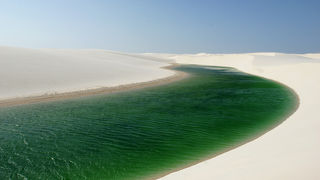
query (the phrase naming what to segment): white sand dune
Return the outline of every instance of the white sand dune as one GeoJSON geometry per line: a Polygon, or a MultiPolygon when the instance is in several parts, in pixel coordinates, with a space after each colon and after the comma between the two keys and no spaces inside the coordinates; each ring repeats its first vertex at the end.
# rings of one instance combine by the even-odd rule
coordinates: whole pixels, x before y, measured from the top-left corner
{"type": "Polygon", "coordinates": [[[320,53],[315,53],[317,54],[300,54],[301,56],[315,59],[320,59],[320,53]]]}
{"type": "Polygon", "coordinates": [[[90,89],[102,87],[109,87],[140,82],[150,81],[156,79],[162,78],[175,74],[171,71],[159,68],[168,65],[168,63],[160,62],[155,59],[152,60],[137,56],[131,56],[124,54],[102,50],[70,50],[48,49],[30,49],[7,47],[0,47],[0,100],[13,98],[65,92],[90,89]]]}
{"type": "Polygon", "coordinates": [[[161,178],[163,180],[210,180],[214,179],[223,180],[275,180],[299,180],[303,179],[314,180],[320,179],[319,169],[320,165],[320,121],[319,117],[320,109],[320,58],[319,54],[304,54],[298,55],[274,53],[253,53],[249,54],[236,54],[222,55],[208,54],[186,55],[175,55],[166,57],[182,64],[195,64],[234,67],[245,72],[275,80],[285,84],[294,89],[300,99],[300,105],[297,111],[283,123],[263,136],[253,141],[219,156],[161,178]]]}
{"type": "Polygon", "coordinates": [[[265,180],[276,179],[287,180],[302,179],[315,180],[320,179],[320,174],[318,170],[320,166],[320,122],[318,117],[320,110],[320,54],[292,54],[270,53],[228,54],[188,54],[184,55],[166,54],[129,54],[99,50],[70,50],[48,49],[29,49],[6,47],[0,47],[0,100],[5,99],[38,95],[49,93],[57,93],[116,86],[126,84],[148,81],[173,75],[173,72],[161,68],[171,62],[183,64],[192,64],[222,66],[234,67],[242,71],[282,82],[295,90],[300,97],[300,106],[296,112],[282,124],[261,137],[240,147],[219,156],[161,178],[167,180],[191,179],[210,180],[214,179],[223,180],[265,180]]]}

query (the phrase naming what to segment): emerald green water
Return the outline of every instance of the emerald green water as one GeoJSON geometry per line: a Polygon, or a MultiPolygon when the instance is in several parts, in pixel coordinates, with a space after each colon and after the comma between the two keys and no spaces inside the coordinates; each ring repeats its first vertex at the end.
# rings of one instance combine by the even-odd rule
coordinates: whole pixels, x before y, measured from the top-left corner
{"type": "Polygon", "coordinates": [[[183,80],[165,85],[127,92],[94,96],[69,100],[11,107],[0,109],[0,179],[136,179],[147,178],[174,170],[215,155],[238,145],[267,131],[282,121],[295,110],[297,103],[296,95],[286,87],[275,82],[236,71],[231,68],[192,66],[179,66],[176,70],[188,72],[192,76],[183,80]]]}

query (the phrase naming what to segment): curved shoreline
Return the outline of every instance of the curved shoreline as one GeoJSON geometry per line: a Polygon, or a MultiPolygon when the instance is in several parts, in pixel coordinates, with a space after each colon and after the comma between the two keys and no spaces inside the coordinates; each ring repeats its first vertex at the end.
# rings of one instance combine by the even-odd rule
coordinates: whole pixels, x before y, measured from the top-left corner
{"type": "Polygon", "coordinates": [[[278,123],[271,127],[267,130],[265,132],[259,133],[255,135],[251,138],[246,141],[242,142],[234,147],[232,147],[221,152],[208,157],[193,163],[187,165],[178,169],[171,171],[167,173],[157,175],[152,177],[146,178],[146,180],[156,180],[165,177],[170,174],[181,171],[181,170],[189,168],[193,166],[211,159],[213,159],[225,153],[238,148],[259,138],[266,134],[272,130],[279,126],[283,123],[291,116],[297,111],[300,105],[300,99],[298,95],[294,90],[294,89],[283,83],[279,81],[267,78],[259,75],[255,75],[255,74],[242,71],[236,68],[238,71],[243,72],[250,75],[255,76],[268,80],[272,81],[279,84],[287,89],[293,93],[296,99],[296,103],[294,109],[290,110],[290,112],[284,117],[278,123]]]}
{"type": "MultiPolygon", "coordinates": [[[[94,95],[114,93],[140,89],[144,88],[157,86],[180,80],[186,78],[190,75],[181,71],[174,70],[174,68],[181,64],[173,64],[161,68],[168,69],[175,72],[175,74],[171,76],[165,78],[157,79],[150,81],[129,84],[112,87],[105,87],[94,89],[61,93],[47,95],[35,96],[19,98],[14,98],[6,100],[0,100],[0,107],[9,107],[14,106],[31,104],[45,102],[55,101],[69,99],[83,97],[94,95]]],[[[204,159],[187,165],[178,169],[162,174],[154,175],[151,177],[146,177],[146,179],[150,179],[152,180],[161,178],[166,176],[170,174],[190,167],[210,159],[216,158],[218,156],[232,150],[244,145],[259,138],[281,124],[296,111],[299,105],[299,98],[293,89],[282,83],[277,81],[253,74],[245,72],[247,74],[260,77],[280,84],[290,90],[295,95],[297,99],[297,103],[295,109],[289,114],[285,117],[277,124],[266,131],[260,134],[254,135],[254,137],[249,139],[248,140],[217,154],[215,154],[204,159]]]]}
{"type": "Polygon", "coordinates": [[[319,179],[320,176],[315,167],[319,167],[319,140],[318,142],[320,124],[317,118],[319,108],[319,74],[320,62],[316,63],[316,59],[311,62],[305,59],[299,57],[303,55],[277,54],[270,56],[259,53],[253,54],[244,54],[218,55],[214,54],[193,56],[191,55],[180,55],[170,58],[181,64],[193,64],[215,66],[223,66],[236,68],[243,72],[275,81],[288,87],[295,92],[299,99],[299,108],[279,126],[278,126],[259,138],[235,149],[231,151],[214,158],[210,158],[191,167],[185,168],[167,175],[159,179],[164,180],[185,180],[197,178],[205,180],[218,179],[222,180],[243,179],[271,179],[319,179]],[[289,57],[297,60],[289,61],[289,57]]]}
{"type": "MultiPolygon", "coordinates": [[[[190,76],[186,73],[181,71],[177,71],[172,68],[181,65],[179,64],[172,64],[169,66],[163,67],[163,69],[168,69],[175,72],[174,75],[159,79],[155,79],[155,80],[137,83],[122,85],[114,87],[105,87],[94,89],[62,93],[46,95],[26,97],[20,98],[14,98],[6,100],[0,100],[0,107],[9,107],[14,106],[31,104],[45,102],[55,101],[76,98],[88,96],[93,95],[105,94],[121,92],[157,86],[184,79],[190,76]]],[[[166,176],[170,174],[190,167],[210,159],[216,158],[218,156],[232,150],[244,145],[259,138],[281,124],[293,114],[297,109],[299,105],[299,97],[293,89],[282,83],[278,81],[243,71],[241,71],[251,75],[260,77],[269,80],[273,81],[285,87],[295,94],[297,101],[295,109],[291,112],[278,123],[280,124],[276,124],[265,132],[258,134],[244,142],[241,143],[235,147],[229,148],[224,151],[196,162],[187,165],[181,168],[162,174],[157,175],[150,177],[146,177],[146,179],[158,179],[166,176]]]]}
{"type": "MultiPolygon", "coordinates": [[[[190,83],[189,80],[193,79],[194,85],[197,85],[193,87],[196,87],[195,89],[192,90],[201,90],[202,88],[201,87],[212,87],[212,88],[205,88],[205,89],[208,89],[209,91],[206,91],[207,93],[202,93],[202,94],[208,94],[200,97],[205,97],[210,99],[213,98],[214,99],[217,98],[217,100],[222,97],[220,95],[219,96],[212,95],[210,96],[209,94],[217,94],[215,93],[216,91],[210,91],[213,88],[214,90],[215,88],[221,89],[221,92],[224,92],[223,88],[230,87],[233,88],[234,87],[227,82],[235,82],[236,83],[240,81],[247,82],[246,80],[249,80],[247,79],[247,75],[244,76],[243,78],[242,77],[237,77],[237,74],[236,73],[230,77],[229,75],[229,72],[227,73],[228,75],[226,75],[224,73],[219,73],[220,70],[223,71],[223,70],[220,69],[218,72],[212,72],[211,75],[207,74],[205,72],[209,71],[209,70],[201,70],[201,72],[205,71],[203,77],[197,75],[193,76],[183,81],[175,83],[182,83],[182,84],[188,85],[186,87],[189,87],[190,83]],[[219,85],[217,86],[217,81],[211,75],[215,75],[216,74],[219,77],[221,76],[221,78],[217,78],[221,80],[222,85],[220,86],[219,85]],[[201,83],[199,84],[200,81],[204,86],[201,86],[201,83]],[[211,84],[211,86],[206,84],[211,84]],[[213,93],[208,93],[208,92],[213,92],[213,93]],[[225,85],[222,84],[227,83],[225,85]],[[209,76],[212,78],[209,78],[209,76]],[[209,79],[206,79],[206,78],[209,78],[209,79]]],[[[287,89],[274,82],[265,82],[266,87],[275,87],[267,85],[270,83],[270,85],[273,84],[279,88],[280,91],[287,92],[283,94],[284,96],[278,96],[276,94],[274,94],[275,96],[267,96],[268,98],[267,99],[272,100],[273,97],[277,97],[281,99],[281,97],[287,97],[288,102],[290,102],[291,106],[275,106],[280,108],[281,107],[282,110],[281,111],[278,111],[277,116],[278,118],[275,118],[276,121],[275,122],[278,123],[280,118],[283,117],[286,114],[281,112],[290,112],[288,110],[292,109],[294,106],[293,106],[295,103],[294,95],[290,93],[287,89]],[[288,98],[285,94],[291,94],[288,98]],[[289,109],[285,107],[290,107],[289,109]]],[[[206,151],[207,153],[203,154],[204,156],[201,157],[200,155],[199,158],[195,158],[199,160],[202,160],[213,155],[214,150],[216,153],[223,153],[224,151],[229,150],[231,146],[217,147],[219,151],[215,151],[214,149],[217,148],[213,146],[213,147],[210,148],[201,152],[205,152],[206,151]]],[[[237,146],[238,144],[241,144],[243,142],[250,140],[252,136],[256,137],[257,134],[259,134],[260,132],[265,132],[265,131],[260,131],[258,126],[252,126],[252,127],[258,127],[253,129],[257,129],[251,133],[251,135],[249,135],[242,139],[241,141],[241,138],[239,140],[235,141],[236,143],[232,143],[232,147],[237,146]]],[[[51,112],[60,112],[60,110],[62,110],[61,112],[64,112],[64,107],[56,106],[56,107],[60,107],[60,110],[57,111],[53,111],[51,110],[52,108],[46,108],[47,104],[44,104],[44,106],[42,106],[42,104],[39,104],[34,106],[27,106],[25,107],[27,111],[29,111],[27,109],[31,110],[31,113],[33,111],[32,108],[36,108],[34,110],[36,110],[38,106],[41,109],[45,110],[44,113],[50,109],[51,112]],[[32,109],[29,109],[29,107],[32,109]]],[[[192,155],[188,157],[191,158],[192,161],[189,161],[188,160],[186,162],[180,164],[179,166],[173,166],[171,170],[177,170],[179,167],[184,167],[184,166],[189,164],[193,164],[194,158],[192,158],[192,156],[197,157],[197,154],[192,155]]],[[[180,90],[177,91],[177,89],[172,89],[173,91],[171,91],[174,94],[177,91],[177,92],[181,92],[180,95],[183,95],[181,97],[183,97],[186,95],[185,93],[189,94],[190,91],[186,90],[185,92],[183,86],[177,86],[181,88],[180,90]]],[[[138,103],[133,103],[132,105],[135,107],[138,104],[142,109],[146,109],[144,107],[149,106],[144,103],[147,103],[145,101],[138,101],[138,103]],[[141,105],[140,102],[144,102],[141,105]]],[[[151,172],[151,173],[147,173],[148,175],[142,178],[149,178],[161,174],[161,171],[158,171],[151,172]]],[[[175,107],[176,103],[173,102],[179,102],[179,97],[177,98],[178,101],[175,101],[173,100],[176,96],[172,97],[172,95],[166,96],[169,97],[171,103],[171,105],[165,107],[171,107],[171,105],[174,105],[175,107]]],[[[199,144],[197,142],[200,139],[196,138],[197,136],[195,136],[195,138],[191,138],[192,141],[190,141],[189,143],[192,143],[197,146],[196,144],[200,145],[199,147],[201,147],[201,143],[199,144]]],[[[240,117],[246,117],[246,115],[241,116],[241,113],[240,114],[237,114],[237,111],[234,111],[233,116],[235,119],[234,120],[238,121],[237,119],[240,117]]],[[[178,124],[182,124],[186,122],[186,119],[183,118],[188,118],[188,117],[182,117],[180,118],[180,122],[178,121],[179,123],[176,123],[179,126],[178,124]]],[[[245,88],[258,87],[253,85],[251,86],[246,84],[244,87],[241,85],[239,86],[240,89],[245,88]]],[[[257,100],[257,103],[259,103],[262,105],[261,102],[268,102],[268,101],[263,101],[264,96],[260,96],[262,101],[260,102],[260,98],[256,99],[255,98],[253,100],[257,100]]],[[[213,108],[212,110],[216,109],[216,103],[220,101],[213,101],[211,102],[212,106],[209,107],[213,108]]],[[[130,107],[130,106],[126,106],[127,103],[130,104],[128,99],[123,99],[124,104],[122,107],[130,107]]],[[[262,106],[266,108],[263,108],[263,109],[266,109],[262,111],[262,114],[264,112],[269,114],[268,106],[262,106]]],[[[254,78],[254,76],[252,80],[259,80],[255,82],[264,82],[265,80],[262,80],[261,78],[254,78]]],[[[232,92],[231,94],[229,94],[230,96],[226,96],[227,99],[228,97],[237,97],[241,99],[241,96],[237,95],[233,96],[232,92]]],[[[91,109],[94,109],[92,112],[94,112],[94,114],[96,114],[96,110],[95,109],[100,109],[100,108],[95,108],[96,106],[90,106],[91,109]]],[[[175,70],[181,71],[188,70],[183,67],[180,69],[180,67],[176,68],[175,70]]],[[[268,130],[269,128],[275,124],[273,122],[272,125],[270,124],[265,126],[266,128],[263,129],[268,130]]],[[[225,133],[235,137],[235,139],[238,139],[236,136],[236,134],[232,133],[229,131],[229,133],[225,133]],[[234,135],[231,135],[231,134],[234,134],[234,135]]],[[[199,108],[203,110],[198,111],[201,112],[209,112],[206,110],[206,108],[199,108]]],[[[148,164],[149,162],[141,161],[141,167],[143,167],[143,164],[148,164]]],[[[163,109],[165,112],[172,112],[170,111],[171,108],[163,109]]],[[[198,71],[186,71],[187,73],[193,74],[193,72],[197,73],[198,71]]],[[[254,118],[251,118],[253,124],[255,119],[259,118],[259,115],[254,118]]],[[[55,117],[56,115],[54,113],[50,115],[50,112],[48,117],[55,117]]],[[[263,94],[268,95],[269,93],[267,89],[264,92],[263,94]]],[[[154,102],[154,100],[163,99],[163,98],[159,98],[157,97],[151,101],[154,102]]],[[[191,103],[192,104],[194,101],[193,100],[196,100],[197,98],[192,100],[192,96],[190,100],[192,100],[188,104],[191,103]]],[[[172,152],[174,154],[180,152],[172,149],[173,151],[172,152]]],[[[258,89],[254,90],[255,92],[257,92],[258,94],[262,95],[259,93],[260,91],[258,89]]],[[[113,96],[110,97],[111,98],[111,101],[106,101],[112,104],[113,102],[112,101],[113,96]]],[[[180,113],[184,113],[184,108],[180,109],[180,113]]],[[[125,123],[127,127],[127,123],[130,123],[133,119],[129,119],[129,121],[125,123]]],[[[141,172],[146,171],[146,173],[148,168],[146,167],[145,170],[141,169],[141,172]]],[[[182,152],[186,151],[187,149],[181,149],[180,151],[183,154],[182,152]]],[[[171,171],[162,171],[163,174],[167,173],[171,171]]],[[[156,90],[157,88],[161,89],[161,87],[157,87],[151,89],[156,90]]],[[[142,89],[142,91],[147,91],[150,90],[150,89],[142,89]]],[[[147,94],[147,96],[142,95],[141,97],[148,97],[150,94],[147,94]]],[[[92,104],[100,104],[93,101],[91,102],[92,104]]],[[[188,159],[187,157],[186,158],[179,157],[178,159],[188,159]]],[[[194,66],[188,67],[192,69],[192,68],[198,68],[194,66]]],[[[256,107],[259,108],[259,106],[255,106],[254,104],[251,108],[256,107]]],[[[239,106],[239,108],[244,107],[247,105],[243,104],[244,106],[239,106]]],[[[82,106],[87,103],[80,103],[81,106],[82,106]]],[[[196,121],[194,122],[197,127],[198,122],[196,121]]],[[[132,95],[128,96],[129,99],[132,98],[132,95]]],[[[91,97],[95,99],[100,99],[101,98],[91,97]]],[[[50,107],[51,105],[55,105],[50,103],[50,104],[47,105],[50,107]]],[[[126,113],[123,114],[125,118],[127,115],[126,113]]],[[[206,123],[204,124],[206,126],[203,128],[206,129],[207,125],[206,123]]],[[[157,106],[161,109],[161,104],[157,106]]],[[[267,119],[274,119],[271,115],[270,118],[267,119]]],[[[86,120],[84,120],[84,124],[87,124],[86,120]]],[[[16,118],[20,116],[15,116],[16,119],[20,119],[20,118],[16,118]]],[[[207,67],[205,67],[201,69],[208,69],[207,67]]],[[[169,85],[163,85],[171,87],[170,83],[169,85]]],[[[105,104],[102,104],[103,107],[106,107],[105,104]]],[[[197,112],[197,108],[192,108],[196,110],[195,112],[197,112]]],[[[4,117],[4,119],[10,119],[10,117],[9,118],[4,117]]],[[[208,104],[205,103],[203,105],[207,106],[208,104]]],[[[233,70],[230,69],[231,71],[230,72],[232,74],[233,70]]],[[[163,90],[166,90],[167,88],[162,88],[163,90]]],[[[179,144],[181,142],[177,141],[177,144],[179,144]]],[[[250,113],[250,109],[245,110],[245,113],[246,111],[249,110],[250,113]]],[[[85,101],[86,99],[78,99],[81,100],[84,100],[85,101]]],[[[65,116],[64,113],[60,115],[65,116]]],[[[188,131],[186,132],[189,133],[193,133],[188,131]]],[[[198,154],[202,154],[200,153],[201,151],[200,150],[198,154]]],[[[251,79],[251,77],[248,76],[249,79],[251,79]]],[[[168,102],[165,99],[164,102],[168,102]]],[[[204,102],[200,100],[202,104],[204,102]]],[[[128,109],[134,109],[134,108],[128,108],[128,109]]],[[[24,114],[21,114],[24,117],[25,115],[24,114]]],[[[17,124],[17,123],[14,123],[15,121],[12,122],[12,123],[17,124]]],[[[167,128],[164,125],[163,128],[167,128]]],[[[97,137],[100,137],[99,133],[97,137]]],[[[161,157],[164,158],[165,161],[166,157],[161,157]]],[[[249,97],[251,97],[251,95],[254,95],[250,93],[251,94],[249,97]]],[[[209,140],[208,142],[215,139],[209,140]]],[[[221,139],[222,142],[225,140],[221,139]]],[[[241,127],[240,122],[239,127],[241,127]]],[[[185,127],[180,125],[180,127],[185,127]]],[[[162,166],[162,167],[167,167],[167,166],[162,166]]],[[[136,92],[133,92],[134,95],[136,92]]],[[[64,101],[61,101],[62,104],[64,101]]],[[[260,116],[263,119],[263,116],[260,116]]],[[[78,122],[78,119],[75,121],[78,122]]],[[[172,124],[170,121],[169,124],[172,124]]],[[[221,102],[222,104],[224,104],[223,102],[221,102]]],[[[228,103],[224,105],[228,105],[228,103]]],[[[37,116],[37,117],[42,117],[40,116],[37,116]]],[[[242,127],[246,127],[242,125],[242,127]]],[[[211,131],[211,132],[215,132],[215,131],[211,131]]],[[[219,134],[215,134],[219,136],[219,134]]],[[[158,94],[161,95],[162,93],[158,94]]],[[[235,131],[236,129],[233,128],[235,131]]],[[[197,92],[197,91],[194,91],[194,92],[197,92]]],[[[57,103],[60,103],[57,101],[57,103]]],[[[195,104],[198,104],[195,102],[195,104]]],[[[285,103],[283,105],[287,104],[285,103]]],[[[186,106],[188,108],[188,105],[186,106]]],[[[15,110],[15,108],[12,109],[15,110]]],[[[145,132],[148,132],[148,131],[145,131],[145,132]]],[[[204,137],[204,139],[207,139],[204,137]]],[[[204,140],[204,143],[205,143],[205,140],[204,140]]],[[[119,94],[121,96],[121,94],[119,94]]],[[[121,108],[121,106],[119,106],[121,108]]],[[[8,109],[10,111],[10,109],[8,109]]],[[[32,115],[30,117],[32,117],[32,115]]],[[[50,118],[48,120],[50,120],[50,118]]],[[[159,120],[161,120],[161,118],[159,120]]]]}
{"type": "Polygon", "coordinates": [[[163,78],[157,79],[150,81],[135,83],[127,84],[111,87],[104,87],[86,90],[75,91],[62,93],[51,94],[47,94],[38,96],[34,96],[5,99],[0,101],[0,108],[4,107],[8,107],[22,105],[32,104],[36,103],[45,102],[55,101],[69,99],[83,97],[93,95],[105,94],[121,92],[132,90],[140,89],[144,88],[157,86],[184,79],[189,76],[187,73],[179,71],[174,70],[173,68],[180,65],[174,63],[170,63],[172,64],[161,68],[174,71],[173,75],[163,78]]]}

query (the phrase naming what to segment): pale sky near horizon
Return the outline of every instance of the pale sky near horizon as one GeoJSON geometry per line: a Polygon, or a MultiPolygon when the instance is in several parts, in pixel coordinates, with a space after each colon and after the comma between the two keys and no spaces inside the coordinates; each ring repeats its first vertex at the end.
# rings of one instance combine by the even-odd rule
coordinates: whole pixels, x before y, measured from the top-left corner
{"type": "Polygon", "coordinates": [[[130,52],[194,53],[203,52],[212,53],[271,52],[301,53],[314,52],[320,52],[320,0],[192,0],[81,0],[56,0],[52,1],[30,0],[26,1],[12,0],[0,0],[0,45],[36,48],[94,48],[130,52]]]}

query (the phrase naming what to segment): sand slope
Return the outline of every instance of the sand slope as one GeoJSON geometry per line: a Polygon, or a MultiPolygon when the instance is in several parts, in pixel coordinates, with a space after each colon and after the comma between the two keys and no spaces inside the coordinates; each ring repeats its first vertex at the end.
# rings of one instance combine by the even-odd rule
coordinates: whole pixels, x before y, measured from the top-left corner
{"type": "Polygon", "coordinates": [[[92,89],[102,87],[109,87],[152,80],[166,77],[175,74],[171,71],[159,68],[168,65],[166,62],[160,62],[156,59],[151,60],[137,56],[130,56],[126,54],[119,53],[102,50],[70,50],[48,49],[30,49],[7,47],[0,47],[0,99],[8,99],[12,98],[48,94],[74,91],[81,90],[92,89]]]}
{"type": "Polygon", "coordinates": [[[203,54],[166,56],[181,64],[197,64],[235,67],[242,71],[272,79],[283,83],[294,89],[300,98],[300,105],[297,111],[282,124],[261,137],[247,144],[209,160],[203,162],[196,165],[171,174],[160,179],[167,180],[193,180],[195,179],[208,180],[216,179],[221,180],[268,180],[272,179],[291,180],[299,180],[303,179],[314,180],[320,179],[319,169],[320,165],[320,122],[319,118],[320,106],[320,63],[319,54],[294,55],[290,54],[270,53],[254,53],[250,54],[237,54],[225,55],[203,54]]]}

